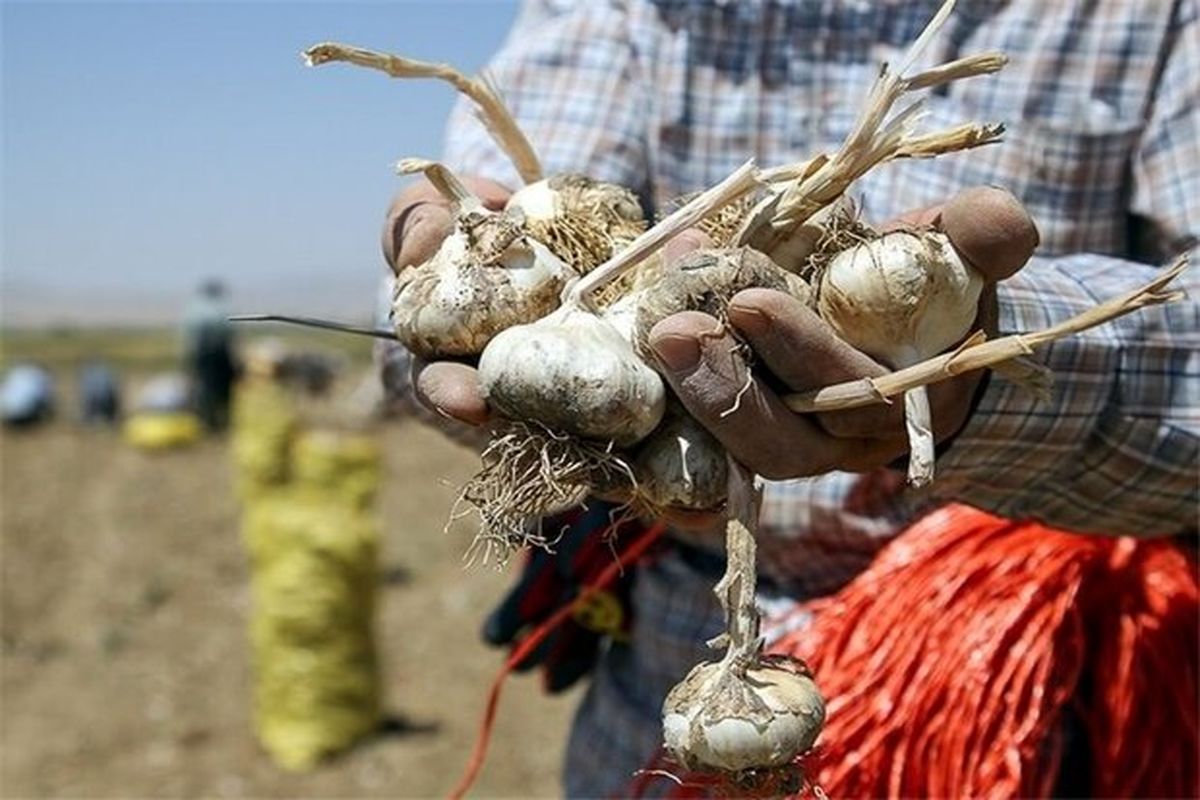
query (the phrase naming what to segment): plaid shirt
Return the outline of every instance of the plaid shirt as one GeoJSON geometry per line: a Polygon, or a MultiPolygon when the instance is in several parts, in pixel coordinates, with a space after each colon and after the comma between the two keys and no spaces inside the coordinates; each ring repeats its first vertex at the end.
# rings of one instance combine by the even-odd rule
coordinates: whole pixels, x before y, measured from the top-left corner
{"type": "MultiPolygon", "coordinates": [[[[1041,329],[1147,280],[1168,256],[1195,248],[1200,234],[1200,14],[1195,0],[962,0],[925,59],[926,64],[998,48],[1012,59],[1000,74],[953,84],[927,97],[928,129],[970,121],[1003,121],[1009,132],[1001,145],[929,161],[896,162],[872,172],[852,189],[869,220],[940,202],[965,187],[991,183],[1011,190],[1033,215],[1043,235],[1039,254],[1019,275],[1000,285],[1000,333],[1041,329]]],[[[936,10],[938,0],[579,0],[529,1],[490,70],[550,173],[573,171],[635,187],[653,207],[715,183],[749,157],[771,166],[836,148],[851,126],[881,60],[894,61],[936,10]]],[[[1167,307],[1150,309],[1041,349],[1033,356],[1056,374],[1053,398],[1043,403],[993,375],[971,420],[937,464],[936,496],[915,498],[902,491],[868,513],[850,511],[846,499],[861,477],[842,474],[767,485],[761,559],[784,597],[799,599],[835,590],[859,572],[918,509],[932,499],[956,499],[1010,516],[1032,516],[1061,527],[1117,534],[1154,535],[1194,530],[1200,433],[1200,284],[1195,267],[1182,280],[1190,299],[1167,307]]],[[[658,706],[668,687],[705,653],[700,642],[720,630],[720,616],[710,595],[711,579],[672,556],[640,574],[633,646],[614,648],[601,666],[573,732],[567,776],[569,793],[593,796],[615,792],[658,743],[658,706]]],[[[456,169],[519,186],[516,175],[462,103],[450,122],[446,160],[456,169]]]]}

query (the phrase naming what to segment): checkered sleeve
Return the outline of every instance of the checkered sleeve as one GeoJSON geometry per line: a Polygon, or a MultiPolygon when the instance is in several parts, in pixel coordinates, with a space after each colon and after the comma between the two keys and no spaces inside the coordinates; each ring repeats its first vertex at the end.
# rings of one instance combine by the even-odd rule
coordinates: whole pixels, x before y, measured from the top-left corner
{"type": "MultiPolygon", "coordinates": [[[[648,99],[641,67],[630,39],[628,14],[624,4],[595,0],[541,0],[526,3],[503,48],[485,70],[496,85],[539,157],[546,175],[575,171],[596,179],[619,183],[644,194],[648,177],[646,136],[648,99]]],[[[485,176],[514,187],[521,185],[514,169],[475,117],[469,102],[460,102],[448,121],[445,161],[462,173],[485,176]]]]}
{"type": "Polygon", "coordinates": [[[1200,1],[1183,0],[1176,5],[1174,21],[1168,28],[1165,57],[1159,75],[1152,107],[1132,160],[1133,193],[1130,211],[1145,222],[1150,242],[1141,243],[1151,256],[1162,259],[1197,246],[1200,236],[1200,77],[1200,1]]]}
{"type": "MultiPolygon", "coordinates": [[[[994,374],[973,417],[938,464],[940,492],[1012,517],[1035,517],[1054,525],[1084,531],[1142,535],[1170,534],[1195,527],[1200,434],[1200,281],[1194,265],[1180,281],[1188,296],[1177,304],[1141,310],[1120,320],[1048,346],[1034,356],[1055,373],[1053,399],[1042,403],[994,374]]],[[[1132,188],[1129,211],[1142,236],[1137,250],[1163,259],[1190,250],[1193,265],[1200,254],[1200,117],[1200,3],[1176,2],[1148,115],[1131,158],[1132,188]]],[[[1096,255],[1082,254],[1036,260],[1001,288],[1001,333],[1042,329],[1151,278],[1155,269],[1096,255]]]]}
{"type": "MultiPolygon", "coordinates": [[[[1136,535],[1171,535],[1194,527],[1197,504],[1197,465],[1200,459],[1200,282],[1194,270],[1180,280],[1188,296],[1170,305],[1143,309],[1118,320],[1041,348],[1033,357],[1054,373],[1053,397],[1047,402],[993,374],[970,421],[939,461],[938,496],[961,500],[1010,517],[1035,518],[1056,526],[1087,532],[1136,535]]],[[[1082,255],[1034,261],[1014,279],[1001,284],[1001,335],[1044,329],[1152,278],[1156,269],[1100,256],[1082,255]]]]}

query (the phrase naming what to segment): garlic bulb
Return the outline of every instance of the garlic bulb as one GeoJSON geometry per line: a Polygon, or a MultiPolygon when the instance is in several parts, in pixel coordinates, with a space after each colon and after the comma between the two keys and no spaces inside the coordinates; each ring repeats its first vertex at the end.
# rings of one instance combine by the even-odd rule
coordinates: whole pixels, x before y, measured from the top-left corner
{"type": "Polygon", "coordinates": [[[856,243],[852,241],[847,242],[842,232],[853,231],[856,225],[853,206],[844,198],[839,198],[804,221],[772,240],[770,228],[765,228],[759,232],[759,236],[750,240],[749,246],[760,250],[786,271],[808,277],[807,265],[811,256],[822,253],[832,246],[841,249],[856,243]]]}
{"type": "Polygon", "coordinates": [[[509,327],[539,319],[557,307],[561,290],[576,274],[542,244],[520,233],[515,223],[496,215],[459,225],[430,260],[420,266],[404,269],[397,278],[392,303],[392,322],[399,340],[416,355],[429,359],[478,354],[497,333],[509,327]]]}
{"type": "MultiPolygon", "coordinates": [[[[904,368],[946,350],[966,336],[975,320],[984,281],[981,275],[961,259],[946,236],[940,233],[896,231],[840,253],[830,261],[822,277],[818,301],[819,313],[845,341],[893,368],[904,368]]],[[[915,486],[926,485],[933,477],[934,444],[928,400],[924,386],[905,393],[905,408],[910,446],[909,483],[915,486]]]]}
{"type": "Polygon", "coordinates": [[[406,159],[397,165],[401,173],[423,172],[434,187],[450,202],[455,218],[455,229],[426,263],[403,268],[397,276],[392,303],[392,322],[399,340],[416,355],[429,359],[479,354],[494,335],[511,326],[537,320],[558,306],[563,287],[579,275],[528,233],[521,211],[490,212],[444,165],[421,159],[406,159]]]}
{"type": "Polygon", "coordinates": [[[789,659],[777,656],[766,656],[739,676],[736,664],[726,661],[700,663],[668,694],[663,707],[663,735],[665,748],[688,769],[734,772],[783,766],[812,747],[823,726],[825,715],[825,704],[814,682],[789,659]]]}
{"type": "Polygon", "coordinates": [[[703,511],[717,510],[723,505],[727,496],[728,479],[726,453],[720,443],[701,425],[681,408],[672,407],[662,424],[640,444],[633,458],[637,492],[651,507],[703,511]]]}
{"type": "Polygon", "coordinates": [[[556,432],[628,446],[647,436],[661,421],[665,407],[665,386],[656,372],[643,363],[620,333],[600,316],[574,306],[564,306],[533,324],[514,326],[497,335],[484,349],[479,365],[479,376],[483,393],[489,404],[509,419],[537,422],[556,432]]]}

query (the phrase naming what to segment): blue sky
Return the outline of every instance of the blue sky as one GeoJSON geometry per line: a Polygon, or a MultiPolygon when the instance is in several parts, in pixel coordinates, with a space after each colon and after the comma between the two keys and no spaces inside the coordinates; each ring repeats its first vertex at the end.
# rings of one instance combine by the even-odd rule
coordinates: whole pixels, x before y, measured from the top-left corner
{"type": "Polygon", "coordinates": [[[0,13],[3,136],[0,319],[5,323],[172,320],[200,278],[219,274],[232,284],[237,308],[362,317],[368,313],[381,264],[378,241],[382,213],[402,181],[389,168],[398,156],[437,154],[454,91],[440,82],[402,81],[341,64],[306,70],[298,53],[312,42],[334,39],[477,70],[500,45],[515,14],[514,2],[443,0],[387,3],[179,2],[2,2],[0,13]]]}

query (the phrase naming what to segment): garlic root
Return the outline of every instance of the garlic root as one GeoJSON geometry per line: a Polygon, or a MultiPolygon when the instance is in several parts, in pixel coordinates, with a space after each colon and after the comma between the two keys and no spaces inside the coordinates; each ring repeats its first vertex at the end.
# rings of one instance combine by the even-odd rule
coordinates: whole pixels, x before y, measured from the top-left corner
{"type": "Polygon", "coordinates": [[[575,174],[565,174],[550,177],[526,186],[513,194],[506,205],[506,209],[519,209],[532,236],[543,243],[562,260],[581,274],[586,274],[631,242],[646,229],[645,214],[635,194],[624,187],[575,174]]]}

